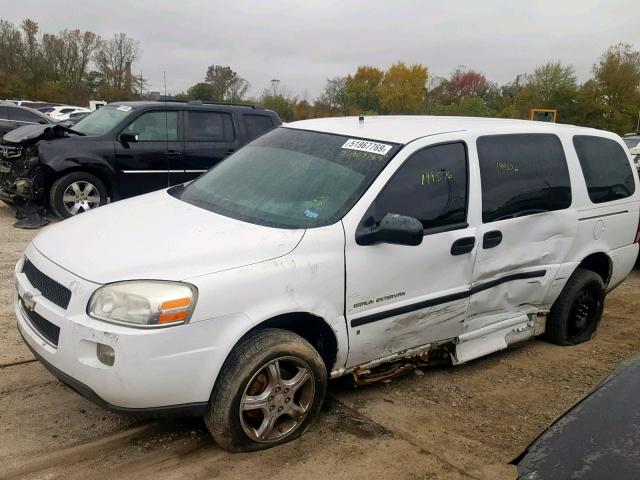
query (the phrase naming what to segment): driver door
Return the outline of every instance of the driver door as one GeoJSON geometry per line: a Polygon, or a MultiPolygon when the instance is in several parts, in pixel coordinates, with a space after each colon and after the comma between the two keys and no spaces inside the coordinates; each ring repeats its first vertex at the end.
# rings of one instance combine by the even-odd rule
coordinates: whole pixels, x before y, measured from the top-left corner
{"type": "Polygon", "coordinates": [[[346,246],[345,250],[346,272],[346,316],[349,332],[350,348],[347,367],[364,363],[408,349],[436,341],[453,338],[461,333],[468,306],[470,286],[477,244],[475,222],[470,222],[468,209],[469,199],[469,171],[466,143],[457,140],[429,146],[427,139],[421,142],[424,146],[407,158],[387,182],[363,216],[348,215],[345,219],[346,246]],[[404,215],[420,219],[424,228],[424,238],[419,246],[411,246],[383,243],[365,246],[358,245],[355,234],[358,229],[377,224],[388,213],[404,215]]]}
{"type": "Polygon", "coordinates": [[[115,146],[115,166],[119,182],[120,196],[124,198],[168,187],[170,185],[169,166],[171,159],[179,157],[184,153],[184,143],[181,138],[179,110],[155,110],[144,112],[135,118],[122,132],[134,133],[138,135],[138,140],[134,142],[126,142],[116,139],[115,146]]]}

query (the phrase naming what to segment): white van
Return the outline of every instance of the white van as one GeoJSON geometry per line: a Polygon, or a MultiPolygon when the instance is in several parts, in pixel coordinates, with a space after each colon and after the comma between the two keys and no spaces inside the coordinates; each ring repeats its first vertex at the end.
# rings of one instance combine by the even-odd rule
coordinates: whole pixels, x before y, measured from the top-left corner
{"type": "Polygon", "coordinates": [[[368,383],[444,357],[458,365],[540,334],[563,346],[590,340],[601,316],[606,293],[626,279],[638,255],[640,190],[637,176],[621,138],[609,132],[538,122],[452,117],[370,117],[311,120],[287,124],[257,139],[195,181],[97,209],[47,228],[35,238],[15,268],[15,306],[20,332],[36,356],[60,379],[93,401],[117,411],[203,415],[214,439],[231,451],[255,450],[286,442],[300,435],[318,413],[329,379],[349,374],[358,383],[368,383]]]}

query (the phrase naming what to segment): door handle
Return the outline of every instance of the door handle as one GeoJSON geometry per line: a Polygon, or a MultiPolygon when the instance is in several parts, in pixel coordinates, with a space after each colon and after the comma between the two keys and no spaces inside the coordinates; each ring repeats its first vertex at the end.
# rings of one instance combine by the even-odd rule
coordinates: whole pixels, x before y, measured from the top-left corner
{"type": "Polygon", "coordinates": [[[169,150],[167,152],[167,156],[172,157],[178,157],[182,155],[182,153],[181,151],[169,150]]]}
{"type": "Polygon", "coordinates": [[[490,231],[485,233],[483,237],[483,249],[488,249],[493,248],[500,244],[502,240],[502,234],[500,230],[490,231]]]}
{"type": "Polygon", "coordinates": [[[468,253],[472,251],[475,245],[475,237],[464,237],[457,240],[452,244],[451,249],[451,255],[455,256],[464,254],[468,253]]]}

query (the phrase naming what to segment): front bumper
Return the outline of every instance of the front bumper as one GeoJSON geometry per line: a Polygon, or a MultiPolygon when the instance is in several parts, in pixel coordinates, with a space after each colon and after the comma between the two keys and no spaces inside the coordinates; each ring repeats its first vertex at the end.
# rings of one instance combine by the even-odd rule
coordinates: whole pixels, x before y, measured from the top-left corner
{"type": "Polygon", "coordinates": [[[71,299],[66,310],[50,301],[30,283],[23,270],[23,260],[16,265],[15,276],[14,301],[19,330],[26,344],[49,371],[80,394],[100,405],[118,412],[169,415],[204,415],[216,376],[224,360],[225,352],[215,345],[215,339],[219,338],[220,326],[214,321],[204,321],[160,329],[139,329],[106,323],[89,317],[86,313],[86,306],[91,295],[99,285],[76,276],[47,259],[31,244],[25,254],[34,266],[45,275],[72,291],[71,299]],[[56,343],[42,333],[42,329],[29,315],[20,299],[29,296],[32,311],[59,329],[56,343]],[[114,366],[107,366],[97,359],[97,343],[111,346],[115,352],[114,366]]]}

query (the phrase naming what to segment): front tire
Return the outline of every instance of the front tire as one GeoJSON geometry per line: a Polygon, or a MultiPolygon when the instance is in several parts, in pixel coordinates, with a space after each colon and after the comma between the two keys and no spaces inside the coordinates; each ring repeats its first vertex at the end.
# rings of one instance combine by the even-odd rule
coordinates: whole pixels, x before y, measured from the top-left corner
{"type": "Polygon", "coordinates": [[[65,219],[83,212],[97,208],[107,203],[108,197],[107,189],[102,181],[94,175],[86,172],[72,172],[57,179],[53,184],[51,188],[49,197],[51,206],[54,213],[60,218],[65,219]]]}
{"type": "Polygon", "coordinates": [[[251,334],[241,341],[230,354],[219,375],[210,400],[205,422],[216,443],[224,449],[233,452],[252,451],[265,449],[291,441],[304,433],[319,412],[327,388],[327,370],[319,353],[303,338],[289,331],[277,329],[264,329],[251,334]]]}
{"type": "Polygon", "coordinates": [[[603,279],[593,271],[577,268],[568,281],[552,308],[548,319],[546,336],[553,343],[560,345],[575,345],[590,340],[594,334],[603,312],[605,295],[605,287],[603,279]]]}

